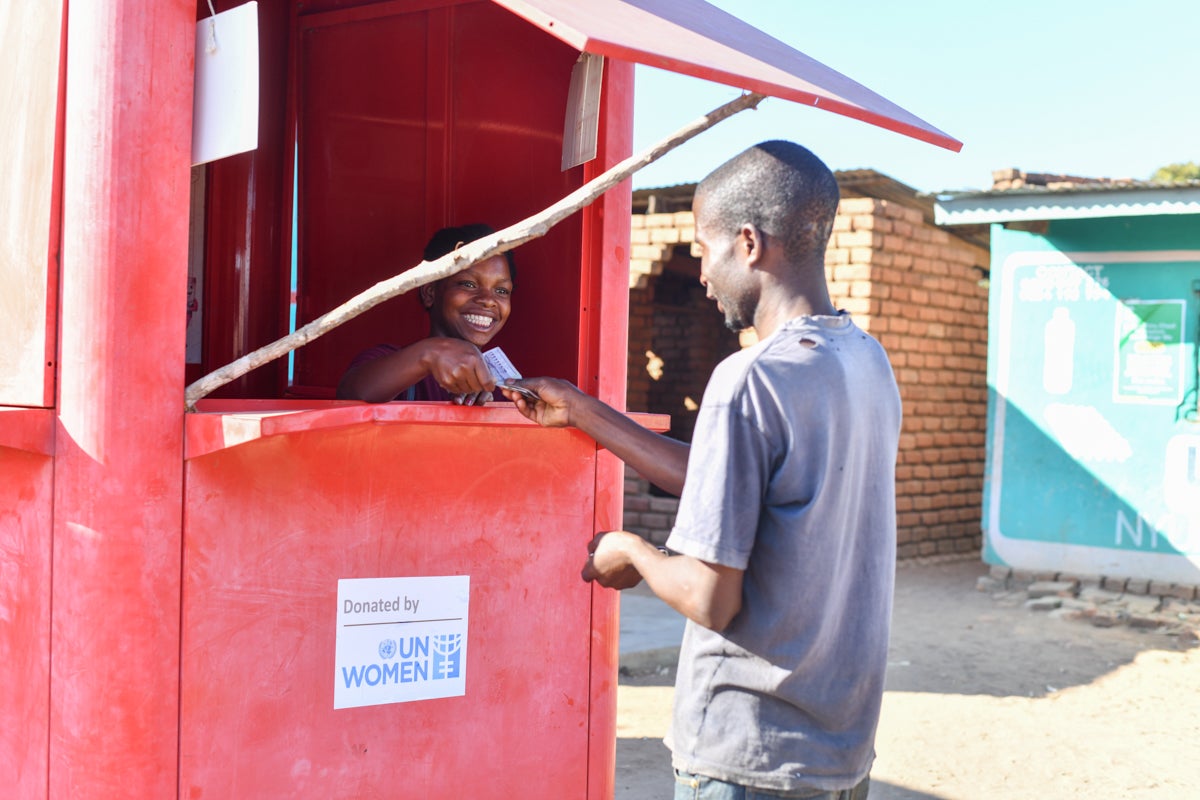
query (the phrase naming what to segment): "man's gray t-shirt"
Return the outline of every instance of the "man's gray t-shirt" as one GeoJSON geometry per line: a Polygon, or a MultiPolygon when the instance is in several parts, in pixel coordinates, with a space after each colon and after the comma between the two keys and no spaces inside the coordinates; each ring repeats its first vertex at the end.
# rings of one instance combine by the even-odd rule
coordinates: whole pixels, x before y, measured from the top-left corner
{"type": "Polygon", "coordinates": [[[895,564],[895,466],[901,418],[900,400],[891,367],[881,346],[844,316],[793,318],[767,339],[722,361],[711,377],[697,418],[678,518],[666,546],[682,554],[744,570],[742,609],[722,634],[688,621],[681,652],[670,745],[675,768],[739,784],[784,791],[847,789],[869,774],[886,664],[895,564]]]}

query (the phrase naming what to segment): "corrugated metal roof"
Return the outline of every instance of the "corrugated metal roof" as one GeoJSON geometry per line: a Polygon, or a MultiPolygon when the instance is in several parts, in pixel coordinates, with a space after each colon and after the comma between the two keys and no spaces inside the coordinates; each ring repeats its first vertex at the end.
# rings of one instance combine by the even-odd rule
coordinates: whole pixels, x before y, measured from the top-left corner
{"type": "Polygon", "coordinates": [[[1046,186],[1029,185],[1016,188],[971,192],[938,194],[934,206],[936,223],[940,225],[984,224],[1001,222],[1159,215],[1170,214],[1200,214],[1200,180],[1178,182],[1124,181],[1069,183],[1046,186]]]}
{"type": "Polygon", "coordinates": [[[1200,180],[1169,182],[1152,181],[1091,179],[1085,182],[1071,182],[1053,183],[1049,185],[1027,185],[1015,188],[957,192],[957,191],[935,193],[938,200],[986,197],[1054,194],[1059,195],[1090,193],[1125,192],[1138,190],[1155,191],[1169,191],[1173,189],[1200,189],[1200,180]]]}

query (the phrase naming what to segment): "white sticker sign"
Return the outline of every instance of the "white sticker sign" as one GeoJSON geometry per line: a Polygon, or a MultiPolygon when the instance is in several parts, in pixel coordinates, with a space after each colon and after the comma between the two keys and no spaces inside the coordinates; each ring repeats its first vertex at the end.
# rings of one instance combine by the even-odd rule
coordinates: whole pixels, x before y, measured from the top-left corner
{"type": "Polygon", "coordinates": [[[468,634],[469,576],[345,579],[338,580],[334,691],[334,709],[424,700],[465,695],[468,634]]]}

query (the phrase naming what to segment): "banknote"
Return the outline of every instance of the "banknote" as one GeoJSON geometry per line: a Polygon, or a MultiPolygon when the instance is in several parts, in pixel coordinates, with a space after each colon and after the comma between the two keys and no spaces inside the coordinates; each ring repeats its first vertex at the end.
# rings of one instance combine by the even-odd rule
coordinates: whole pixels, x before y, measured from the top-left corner
{"type": "Polygon", "coordinates": [[[487,365],[492,376],[498,385],[503,385],[508,389],[535,401],[539,399],[537,394],[531,390],[524,387],[505,384],[510,380],[518,380],[523,377],[500,347],[493,347],[482,354],[484,360],[487,365]]]}

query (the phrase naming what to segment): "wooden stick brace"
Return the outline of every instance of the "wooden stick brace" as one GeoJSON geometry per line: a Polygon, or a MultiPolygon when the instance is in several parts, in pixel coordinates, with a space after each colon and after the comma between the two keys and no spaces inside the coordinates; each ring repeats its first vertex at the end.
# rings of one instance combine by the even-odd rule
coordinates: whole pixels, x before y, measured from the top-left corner
{"type": "Polygon", "coordinates": [[[738,112],[756,107],[765,97],[761,94],[747,93],[696,120],[638,154],[633,155],[542,211],[495,233],[467,244],[431,262],[424,261],[408,270],[378,283],[290,334],[258,349],[206,375],[186,388],[185,404],[188,411],[194,411],[196,402],[227,383],[308,343],[384,301],[426,284],[452,275],[478,262],[513,249],[521,244],[544,235],[557,223],[596,200],[608,190],[685,142],[738,112]]]}

